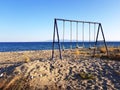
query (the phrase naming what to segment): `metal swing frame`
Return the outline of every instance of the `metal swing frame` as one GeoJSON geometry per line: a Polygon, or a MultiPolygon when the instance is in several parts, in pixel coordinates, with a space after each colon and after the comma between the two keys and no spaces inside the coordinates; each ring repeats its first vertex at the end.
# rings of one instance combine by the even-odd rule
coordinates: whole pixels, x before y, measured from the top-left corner
{"type": "MultiPolygon", "coordinates": [[[[65,21],[72,23],[72,22],[76,22],[78,24],[79,23],[83,23],[82,28],[83,28],[82,35],[83,33],[82,39],[83,37],[83,45],[84,43],[84,25],[85,23],[89,24],[89,36],[90,34],[90,24],[94,24],[94,25],[98,24],[97,34],[95,44],[94,43],[95,46],[96,47],[98,41],[98,37],[100,30],[101,30],[103,38],[103,40],[107,53],[107,57],[108,55],[108,51],[107,44],[106,43],[104,34],[103,29],[101,23],[96,22],[82,21],[75,20],[61,19],[55,18],[54,21],[54,29],[53,36],[52,49],[52,59],[54,59],[54,55],[55,51],[54,53],[55,48],[55,44],[59,45],[58,46],[59,54],[59,58],[62,59],[62,54],[60,42],[58,28],[57,21],[62,21],[63,23],[63,27],[64,25],[63,29],[65,30],[64,26],[65,28],[65,21]],[[55,36],[57,33],[57,41],[55,41],[55,36]]],[[[95,52],[96,48],[95,48],[94,49],[93,56],[95,56],[95,52]]],[[[90,42],[90,35],[89,37],[89,44],[90,42]]],[[[63,35],[65,33],[63,30],[63,35]]],[[[76,35],[79,35],[77,33],[76,33],[76,35]]],[[[64,42],[64,38],[63,36],[63,40],[64,42]]],[[[96,28],[95,25],[94,27],[96,28]]],[[[71,25],[70,27],[72,27],[71,25]]],[[[77,36],[75,36],[77,37],[79,36],[77,36]]],[[[71,37],[70,39],[72,39],[71,37]]],[[[77,28],[78,30],[78,27],[77,28]]],[[[71,33],[72,35],[72,32],[71,33]]],[[[95,36],[94,37],[95,39],[95,36]]]]}

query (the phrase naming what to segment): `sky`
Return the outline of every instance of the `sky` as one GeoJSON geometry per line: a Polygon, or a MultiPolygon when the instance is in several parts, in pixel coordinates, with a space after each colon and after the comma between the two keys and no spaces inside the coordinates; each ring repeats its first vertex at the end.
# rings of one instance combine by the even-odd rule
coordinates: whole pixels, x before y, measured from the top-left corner
{"type": "MultiPolygon", "coordinates": [[[[103,28],[105,36],[107,41],[119,41],[120,39],[120,34],[119,36],[120,30],[120,0],[0,0],[0,42],[31,42],[52,40],[53,34],[54,18],[60,18],[77,20],[88,21],[96,21],[102,23],[103,28]]],[[[66,39],[70,39],[68,38],[67,37],[67,33],[66,35],[66,39]]],[[[75,35],[74,34],[73,39],[75,39],[75,35]]],[[[60,28],[62,28],[61,24],[60,26],[59,24],[60,28]]],[[[62,30],[60,31],[59,29],[59,32],[62,32],[62,30]]],[[[86,34],[85,37],[88,37],[86,34]]],[[[87,30],[86,33],[88,34],[87,30]]],[[[63,35],[59,36],[62,37],[62,36],[63,35]]]]}

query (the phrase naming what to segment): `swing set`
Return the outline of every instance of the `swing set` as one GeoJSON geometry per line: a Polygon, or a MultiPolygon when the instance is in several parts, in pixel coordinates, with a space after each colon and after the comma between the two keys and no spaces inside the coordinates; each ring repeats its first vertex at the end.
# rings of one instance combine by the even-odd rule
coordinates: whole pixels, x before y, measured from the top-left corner
{"type": "Polygon", "coordinates": [[[101,23],[95,22],[82,21],[74,20],[61,19],[55,18],[54,21],[54,29],[53,36],[52,51],[52,59],[54,58],[55,48],[55,44],[58,45],[59,52],[59,56],[61,60],[62,58],[62,54],[61,54],[65,49],[64,42],[65,44],[65,24],[66,22],[70,23],[70,44],[71,42],[70,47],[70,49],[74,48],[72,46],[73,39],[72,41],[73,34],[72,36],[73,32],[72,27],[73,26],[72,23],[76,23],[76,36],[75,34],[76,38],[76,48],[80,48],[84,48],[85,46],[85,39],[84,41],[85,31],[84,33],[85,29],[85,25],[86,23],[89,27],[89,33],[88,31],[89,35],[89,42],[88,40],[90,47],[88,48],[92,48],[94,50],[93,52],[93,56],[94,56],[96,52],[95,52],[97,45],[98,41],[99,43],[98,38],[99,32],[101,31],[103,39],[104,45],[108,56],[108,51],[106,43],[104,34],[103,29],[101,23]],[[63,43],[61,47],[61,45],[59,33],[58,26],[58,22],[62,22],[63,24],[62,43],[63,43]],[[78,29],[79,25],[80,23],[82,26],[82,32],[81,34],[82,38],[81,36],[82,40],[82,46],[80,47],[79,44],[79,36],[78,38],[79,34],[78,35],[79,27],[78,29]],[[91,41],[92,43],[91,38],[91,25],[94,25],[94,42],[93,40],[94,45],[95,46],[91,47],[91,41]],[[96,32],[96,26],[98,26],[97,29],[97,35],[96,32]],[[55,38],[57,34],[57,40],[56,42],[55,38]]]}

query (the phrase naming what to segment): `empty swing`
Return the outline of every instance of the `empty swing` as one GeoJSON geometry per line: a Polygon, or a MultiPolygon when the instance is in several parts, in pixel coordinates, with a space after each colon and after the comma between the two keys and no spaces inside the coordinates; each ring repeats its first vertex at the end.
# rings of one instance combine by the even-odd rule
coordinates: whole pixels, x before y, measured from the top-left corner
{"type": "Polygon", "coordinates": [[[76,22],[76,48],[79,48],[78,41],[78,22],[76,22]]]}
{"type": "MultiPolygon", "coordinates": [[[[94,41],[95,42],[96,30],[96,24],[94,22],[94,41]]],[[[96,47],[95,44],[96,43],[94,43],[94,47],[96,47]]]]}
{"type": "Polygon", "coordinates": [[[76,39],[77,45],[76,43],[76,48],[84,48],[84,22],[82,23],[82,27],[81,40],[82,46],[79,46],[78,41],[79,41],[78,38],[78,23],[77,21],[76,30],[76,39]]]}
{"type": "Polygon", "coordinates": [[[82,36],[81,34],[82,38],[82,44],[83,42],[82,48],[84,48],[84,23],[83,21],[82,30],[82,36]]]}
{"type": "Polygon", "coordinates": [[[62,48],[63,52],[65,48],[64,44],[64,40],[65,30],[65,21],[63,21],[63,41],[62,48]]]}
{"type": "Polygon", "coordinates": [[[91,31],[90,28],[91,30],[90,26],[90,22],[89,24],[89,48],[91,48],[91,31]]]}
{"type": "Polygon", "coordinates": [[[70,21],[70,43],[71,41],[70,49],[72,49],[72,21],[70,21]]]}
{"type": "Polygon", "coordinates": [[[76,22],[76,49],[75,53],[76,55],[80,55],[79,47],[78,40],[78,22],[76,22]]]}
{"type": "MultiPolygon", "coordinates": [[[[90,29],[90,23],[89,26],[89,41],[90,47],[88,48],[93,49],[95,49],[95,43],[92,47],[90,43],[91,38],[90,34],[91,36],[90,29]]],[[[94,43],[95,41],[96,29],[96,24],[94,22],[94,43]]]]}

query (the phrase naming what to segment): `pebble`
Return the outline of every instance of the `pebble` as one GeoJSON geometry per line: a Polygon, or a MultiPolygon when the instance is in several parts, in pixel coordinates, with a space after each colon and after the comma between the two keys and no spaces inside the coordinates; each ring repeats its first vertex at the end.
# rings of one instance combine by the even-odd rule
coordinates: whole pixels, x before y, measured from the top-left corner
{"type": "Polygon", "coordinates": [[[3,72],[1,75],[0,73],[0,78],[3,77],[3,72]]]}

